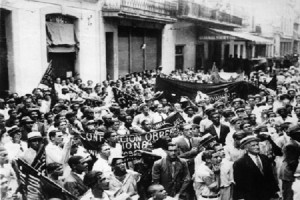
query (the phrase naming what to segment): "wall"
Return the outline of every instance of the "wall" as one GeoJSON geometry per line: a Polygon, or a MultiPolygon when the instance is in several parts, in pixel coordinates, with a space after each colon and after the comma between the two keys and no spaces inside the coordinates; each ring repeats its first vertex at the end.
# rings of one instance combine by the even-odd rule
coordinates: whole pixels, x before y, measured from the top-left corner
{"type": "Polygon", "coordinates": [[[12,33],[8,39],[8,61],[9,71],[10,91],[17,92],[22,95],[31,92],[33,88],[37,87],[47,67],[46,35],[45,26],[45,14],[60,13],[64,15],[70,15],[77,18],[77,34],[80,44],[80,48],[76,62],[75,67],[84,81],[91,79],[95,82],[99,82],[101,79],[100,61],[99,57],[100,53],[99,32],[100,32],[98,12],[95,10],[85,9],[83,3],[81,8],[76,8],[72,6],[64,6],[52,4],[26,1],[15,1],[11,3],[2,4],[1,7],[8,7],[11,12],[11,17],[8,18],[8,28],[12,33]]]}
{"type": "MultiPolygon", "coordinates": [[[[195,64],[196,59],[196,50],[197,36],[197,32],[195,27],[194,25],[187,22],[178,22],[174,24],[176,39],[175,45],[185,45],[184,50],[184,69],[189,68],[195,69],[196,62],[195,64]]],[[[174,45],[174,50],[172,51],[175,51],[175,47],[174,45]]]]}

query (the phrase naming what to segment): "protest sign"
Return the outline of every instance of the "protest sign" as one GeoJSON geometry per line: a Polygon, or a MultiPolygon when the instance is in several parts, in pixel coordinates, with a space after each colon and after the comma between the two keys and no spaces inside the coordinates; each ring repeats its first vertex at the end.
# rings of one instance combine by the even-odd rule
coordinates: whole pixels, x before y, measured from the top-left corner
{"type": "MultiPolygon", "coordinates": [[[[157,140],[161,137],[166,136],[168,136],[172,137],[172,135],[175,129],[174,127],[170,127],[162,129],[161,129],[142,134],[132,134],[121,136],[119,137],[119,141],[122,147],[124,156],[133,156],[137,150],[141,150],[145,148],[150,144],[157,140]]],[[[102,143],[104,142],[103,139],[103,133],[97,132],[93,133],[88,133],[81,138],[84,146],[87,150],[92,151],[96,151],[98,146],[102,143]]]]}

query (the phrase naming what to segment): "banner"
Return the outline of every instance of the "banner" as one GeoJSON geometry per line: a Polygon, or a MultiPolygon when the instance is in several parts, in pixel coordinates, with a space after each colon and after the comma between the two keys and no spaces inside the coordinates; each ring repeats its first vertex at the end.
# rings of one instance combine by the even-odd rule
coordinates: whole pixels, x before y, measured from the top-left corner
{"type": "Polygon", "coordinates": [[[162,97],[167,98],[169,102],[173,103],[178,102],[181,96],[188,96],[191,100],[195,99],[198,90],[205,94],[209,96],[214,101],[225,95],[224,89],[228,89],[229,97],[232,98],[238,97],[246,99],[249,94],[255,94],[259,92],[259,88],[250,83],[243,81],[226,83],[212,84],[205,84],[193,82],[183,81],[165,78],[157,77],[156,80],[155,91],[164,91],[162,97]]]}
{"type": "Polygon", "coordinates": [[[51,87],[52,87],[53,81],[53,71],[52,60],[51,60],[40,82],[40,84],[48,85],[46,86],[51,87]]]}
{"type": "MultiPolygon", "coordinates": [[[[169,136],[172,137],[173,132],[177,129],[174,127],[169,127],[167,128],[161,129],[142,134],[132,134],[119,137],[119,143],[121,144],[123,152],[123,156],[132,156],[134,155],[136,150],[141,150],[147,147],[155,141],[156,141],[161,137],[165,136],[169,136]]],[[[103,143],[104,143],[103,138],[103,133],[96,132],[94,133],[88,133],[83,137],[81,137],[82,142],[84,147],[88,150],[91,151],[96,151],[98,146],[103,143]]]]}

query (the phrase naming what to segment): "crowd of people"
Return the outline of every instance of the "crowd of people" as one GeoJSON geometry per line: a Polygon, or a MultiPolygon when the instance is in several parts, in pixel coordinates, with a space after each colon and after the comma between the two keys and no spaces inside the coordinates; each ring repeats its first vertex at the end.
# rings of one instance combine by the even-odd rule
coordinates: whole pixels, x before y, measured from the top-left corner
{"type": "MultiPolygon", "coordinates": [[[[214,102],[206,95],[200,92],[195,99],[184,98],[174,104],[154,91],[155,80],[158,75],[180,80],[204,81],[210,83],[210,75],[202,72],[184,71],[175,71],[168,75],[161,74],[160,70],[129,74],[115,81],[110,80],[97,83],[89,80],[85,83],[79,77],[62,79],[57,77],[52,88],[47,89],[35,88],[32,93],[21,96],[14,92],[0,101],[0,163],[1,199],[21,199],[17,171],[13,166],[15,159],[21,159],[29,165],[33,165],[40,151],[45,150],[46,173],[49,178],[76,197],[83,200],[132,200],[136,199],[167,200],[242,200],[268,200],[272,199],[295,200],[300,199],[300,166],[299,162],[300,150],[300,127],[298,123],[300,116],[300,69],[292,66],[288,69],[273,70],[277,77],[277,88],[273,90],[261,85],[259,94],[248,95],[247,99],[234,98],[236,99],[222,98],[214,102]],[[185,121],[180,123],[172,137],[166,136],[161,137],[140,151],[141,156],[131,166],[127,165],[119,138],[131,134],[143,134],[153,131],[153,125],[161,122],[178,112],[185,121]],[[100,133],[104,140],[98,144],[96,154],[89,152],[81,142],[85,133],[100,133]],[[123,98],[115,98],[115,91],[128,95],[130,102],[123,98]]],[[[260,71],[251,75],[258,81],[262,77],[269,77],[269,72],[260,71]]],[[[67,199],[59,194],[49,192],[46,199],[67,199]]]]}

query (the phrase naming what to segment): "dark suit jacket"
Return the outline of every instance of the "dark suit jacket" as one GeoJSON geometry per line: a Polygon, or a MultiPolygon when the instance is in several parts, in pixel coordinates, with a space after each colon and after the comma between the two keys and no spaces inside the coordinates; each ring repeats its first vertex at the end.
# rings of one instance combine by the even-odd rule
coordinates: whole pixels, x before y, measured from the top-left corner
{"type": "Polygon", "coordinates": [[[187,162],[179,157],[175,162],[175,174],[173,178],[172,175],[172,164],[167,155],[167,157],[166,157],[156,161],[153,166],[152,171],[152,180],[154,183],[158,183],[164,186],[164,187],[168,194],[169,195],[173,197],[178,193],[184,193],[191,180],[190,174],[188,168],[187,162]]]}
{"type": "Polygon", "coordinates": [[[230,132],[230,128],[227,126],[223,124],[221,124],[220,137],[218,137],[217,133],[214,127],[214,125],[209,126],[206,130],[207,133],[208,131],[211,135],[216,136],[216,140],[217,142],[222,144],[225,145],[225,142],[227,134],[230,132]]]}
{"type": "Polygon", "coordinates": [[[255,200],[269,200],[278,190],[277,182],[276,182],[271,164],[267,157],[263,155],[259,155],[263,166],[263,175],[257,166],[248,154],[246,154],[236,161],[233,166],[234,172],[234,178],[236,185],[235,191],[236,199],[255,200]]]}
{"type": "Polygon", "coordinates": [[[198,147],[200,142],[200,138],[193,137],[189,139],[190,143],[189,145],[186,140],[185,141],[184,136],[179,136],[173,140],[176,145],[178,146],[179,152],[179,157],[181,158],[192,159],[199,153],[190,150],[194,147],[198,147]]]}

